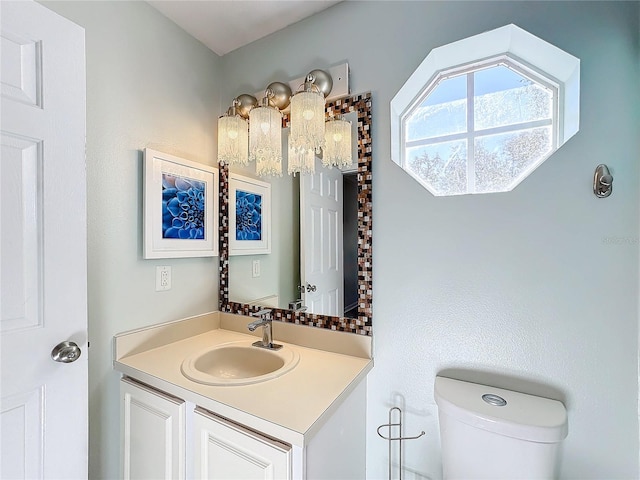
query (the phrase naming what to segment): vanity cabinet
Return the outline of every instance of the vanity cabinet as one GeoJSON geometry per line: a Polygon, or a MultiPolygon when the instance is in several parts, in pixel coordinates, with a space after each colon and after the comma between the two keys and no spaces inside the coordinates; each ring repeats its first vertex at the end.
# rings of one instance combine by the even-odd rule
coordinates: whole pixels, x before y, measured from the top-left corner
{"type": "Polygon", "coordinates": [[[204,352],[233,343],[254,341],[255,337],[242,334],[251,318],[226,314],[221,317],[218,312],[120,334],[115,337],[114,368],[121,373],[121,479],[201,479],[360,480],[366,477],[366,375],[374,367],[370,354],[370,339],[360,336],[284,324],[278,334],[284,346],[299,355],[299,362],[289,371],[273,378],[244,385],[212,385],[191,380],[183,373],[182,364],[195,352],[204,352]]]}
{"type": "Polygon", "coordinates": [[[176,480],[187,478],[214,480],[256,479],[273,480],[293,480],[293,450],[291,446],[229,421],[211,412],[126,377],[121,380],[121,423],[123,454],[123,479],[176,480]]]}
{"type": "Polygon", "coordinates": [[[195,452],[196,479],[225,480],[247,479],[284,480],[292,480],[292,447],[226,420],[199,407],[195,409],[194,427],[196,435],[195,452]]]}
{"type": "Polygon", "coordinates": [[[185,424],[186,402],[172,396],[123,377],[120,388],[121,404],[121,435],[123,479],[153,479],[180,480],[185,478],[185,447],[186,429],[185,424]]]}
{"type": "Polygon", "coordinates": [[[366,381],[358,385],[309,440],[298,446],[284,442],[272,436],[237,423],[188,401],[183,400],[124,376],[121,381],[121,396],[122,466],[124,479],[153,479],[270,480],[318,480],[322,479],[361,480],[365,474],[365,407],[366,381]]]}

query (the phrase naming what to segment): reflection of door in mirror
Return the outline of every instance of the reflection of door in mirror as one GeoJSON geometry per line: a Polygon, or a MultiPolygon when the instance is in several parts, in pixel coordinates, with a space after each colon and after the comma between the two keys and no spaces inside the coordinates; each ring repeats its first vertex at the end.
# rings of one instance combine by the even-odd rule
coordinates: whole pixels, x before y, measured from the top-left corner
{"type": "Polygon", "coordinates": [[[336,168],[327,169],[321,167],[319,159],[316,158],[316,173],[302,176],[300,188],[300,223],[301,279],[304,290],[303,299],[308,311],[319,314],[343,317],[344,309],[343,276],[343,194],[342,172],[336,168]]]}
{"type": "Polygon", "coordinates": [[[312,175],[306,175],[301,178],[300,193],[300,254],[301,280],[303,304],[310,313],[354,318],[357,314],[357,177],[355,173],[342,172],[339,168],[321,168],[320,162],[317,158],[316,173],[312,175]]]}

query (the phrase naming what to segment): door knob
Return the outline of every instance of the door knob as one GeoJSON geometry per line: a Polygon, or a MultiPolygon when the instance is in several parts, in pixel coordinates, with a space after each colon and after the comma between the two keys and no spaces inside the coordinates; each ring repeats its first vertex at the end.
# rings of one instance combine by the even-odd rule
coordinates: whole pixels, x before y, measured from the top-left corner
{"type": "Polygon", "coordinates": [[[317,288],[316,289],[316,285],[312,285],[308,283],[307,284],[306,289],[307,287],[307,292],[315,292],[317,288]]]}
{"type": "Polygon", "coordinates": [[[69,363],[73,362],[79,358],[81,354],[81,350],[76,343],[69,341],[65,341],[60,343],[53,349],[51,353],[51,357],[54,361],[64,363],[69,363]]]}

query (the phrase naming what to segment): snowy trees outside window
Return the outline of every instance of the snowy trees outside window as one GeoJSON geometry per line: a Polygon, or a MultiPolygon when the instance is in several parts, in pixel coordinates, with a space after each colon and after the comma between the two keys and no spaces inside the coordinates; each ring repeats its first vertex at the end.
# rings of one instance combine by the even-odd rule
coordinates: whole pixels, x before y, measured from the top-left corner
{"type": "Polygon", "coordinates": [[[434,195],[438,196],[511,191],[578,130],[579,110],[579,60],[513,25],[504,27],[434,49],[413,74],[391,102],[392,124],[392,159],[434,195]],[[536,55],[526,58],[532,50],[536,55]]]}

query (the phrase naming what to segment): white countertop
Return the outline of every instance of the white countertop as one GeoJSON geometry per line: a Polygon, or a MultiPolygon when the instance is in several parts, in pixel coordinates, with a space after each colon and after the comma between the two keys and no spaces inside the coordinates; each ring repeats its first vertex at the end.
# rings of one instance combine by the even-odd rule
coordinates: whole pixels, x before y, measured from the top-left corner
{"type": "MultiPolygon", "coordinates": [[[[237,386],[211,386],[190,381],[180,371],[182,361],[192,353],[225,343],[238,341],[255,340],[255,336],[214,327],[208,331],[142,351],[116,358],[114,365],[117,370],[140,381],[250,427],[294,445],[304,446],[349,393],[364,379],[373,366],[371,359],[320,350],[274,340],[301,354],[299,364],[292,370],[277,378],[254,384],[237,386]]],[[[116,336],[116,353],[118,348],[116,336]]]]}

